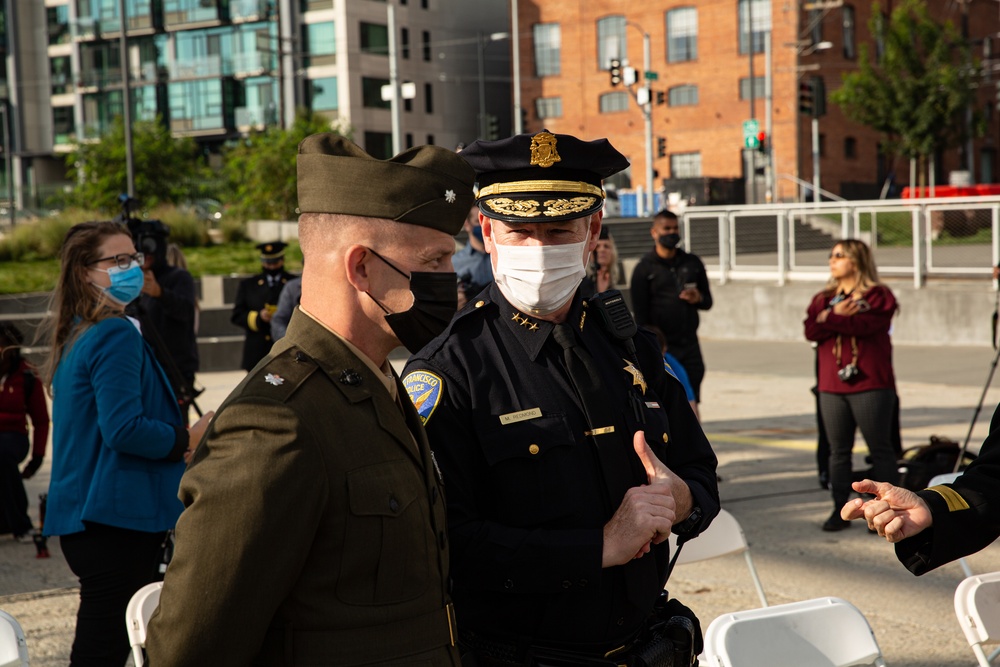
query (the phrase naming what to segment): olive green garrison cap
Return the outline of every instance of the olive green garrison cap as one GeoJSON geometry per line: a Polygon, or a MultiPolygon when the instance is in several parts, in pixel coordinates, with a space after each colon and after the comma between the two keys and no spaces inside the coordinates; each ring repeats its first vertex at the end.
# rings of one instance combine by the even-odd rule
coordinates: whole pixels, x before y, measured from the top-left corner
{"type": "Polygon", "coordinates": [[[297,158],[298,207],[301,213],[333,213],[387,219],[431,228],[454,235],[460,230],[474,202],[473,187],[475,172],[458,154],[442,147],[426,145],[411,148],[387,160],[376,159],[359,147],[336,133],[321,133],[309,136],[300,143],[297,158]]]}

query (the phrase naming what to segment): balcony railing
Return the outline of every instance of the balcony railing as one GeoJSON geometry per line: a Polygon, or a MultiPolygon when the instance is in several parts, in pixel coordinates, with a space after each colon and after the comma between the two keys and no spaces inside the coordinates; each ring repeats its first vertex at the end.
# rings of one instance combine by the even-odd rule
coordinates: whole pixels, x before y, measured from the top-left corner
{"type": "Polygon", "coordinates": [[[184,79],[218,77],[224,75],[223,64],[223,58],[217,56],[206,56],[196,60],[174,61],[168,62],[168,71],[171,79],[184,79]]]}

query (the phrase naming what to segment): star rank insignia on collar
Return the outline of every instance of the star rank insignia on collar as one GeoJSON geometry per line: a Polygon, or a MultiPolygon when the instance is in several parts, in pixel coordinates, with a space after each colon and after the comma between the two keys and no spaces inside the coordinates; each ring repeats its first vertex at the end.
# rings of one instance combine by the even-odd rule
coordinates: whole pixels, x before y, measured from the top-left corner
{"type": "Polygon", "coordinates": [[[446,202],[450,204],[455,202],[457,198],[454,190],[448,189],[445,193],[445,198],[446,202]]]}
{"type": "Polygon", "coordinates": [[[626,359],[623,359],[627,365],[622,369],[629,373],[633,376],[633,386],[639,386],[643,394],[645,394],[647,386],[642,373],[632,362],[626,359]]]}
{"type": "Polygon", "coordinates": [[[522,326],[527,327],[529,331],[535,331],[539,329],[538,324],[531,321],[527,316],[523,316],[520,312],[515,311],[512,317],[512,321],[516,322],[522,326]]]}
{"type": "Polygon", "coordinates": [[[274,386],[279,386],[284,383],[285,379],[276,374],[269,373],[265,376],[264,380],[268,383],[274,386]]]}

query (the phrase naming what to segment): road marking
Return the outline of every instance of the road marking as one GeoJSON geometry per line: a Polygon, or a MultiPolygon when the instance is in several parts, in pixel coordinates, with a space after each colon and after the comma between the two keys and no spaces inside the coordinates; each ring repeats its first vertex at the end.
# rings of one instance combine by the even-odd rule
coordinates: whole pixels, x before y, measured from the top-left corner
{"type": "MultiPolygon", "coordinates": [[[[736,435],[725,433],[705,433],[711,444],[719,444],[724,443],[803,451],[815,451],[817,445],[815,440],[783,439],[736,435]]],[[[869,454],[868,449],[863,440],[855,444],[854,453],[869,454]]]]}

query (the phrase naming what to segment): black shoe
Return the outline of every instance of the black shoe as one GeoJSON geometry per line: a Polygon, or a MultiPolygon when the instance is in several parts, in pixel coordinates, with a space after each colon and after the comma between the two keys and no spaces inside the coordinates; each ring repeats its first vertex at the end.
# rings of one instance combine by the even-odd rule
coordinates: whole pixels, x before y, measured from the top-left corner
{"type": "Polygon", "coordinates": [[[841,518],[839,512],[835,510],[827,520],[822,524],[822,530],[829,532],[834,532],[843,530],[849,528],[851,524],[851,522],[841,518]]]}

